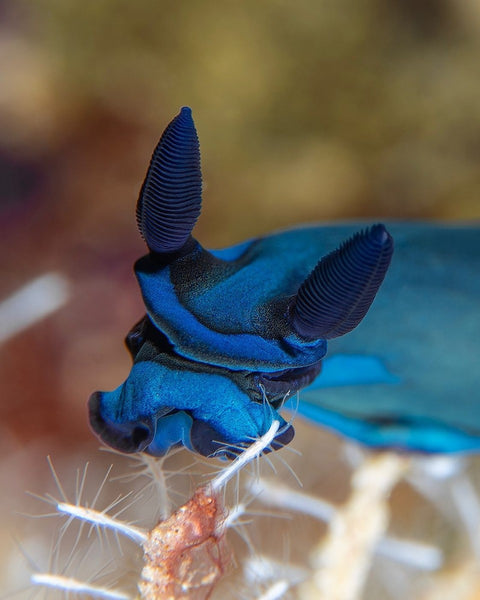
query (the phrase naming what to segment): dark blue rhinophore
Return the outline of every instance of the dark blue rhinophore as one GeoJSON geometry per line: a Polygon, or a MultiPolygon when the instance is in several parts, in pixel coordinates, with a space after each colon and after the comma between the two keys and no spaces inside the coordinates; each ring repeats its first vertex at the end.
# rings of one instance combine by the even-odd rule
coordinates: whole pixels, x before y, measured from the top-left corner
{"type": "Polygon", "coordinates": [[[307,339],[325,338],[330,339],[343,335],[353,330],[365,316],[385,276],[393,252],[393,241],[383,225],[375,225],[369,229],[356,234],[339,248],[322,259],[301,286],[296,295],[292,322],[297,333],[307,339]]]}
{"type": "MultiPolygon", "coordinates": [[[[113,392],[97,392],[90,398],[90,420],[95,431],[107,444],[126,452],[146,451],[158,455],[179,444],[203,455],[231,456],[266,432],[275,418],[282,424],[272,450],[291,441],[294,428],[278,414],[287,398],[308,385],[300,412],[367,444],[446,452],[480,446],[480,427],[465,428],[462,419],[450,420],[443,410],[434,413],[431,402],[410,404],[409,393],[414,395],[419,371],[431,373],[423,339],[411,333],[425,318],[421,310],[430,305],[428,282],[439,270],[434,239],[431,247],[425,241],[430,229],[420,226],[392,226],[397,247],[393,278],[390,273],[375,304],[382,309],[380,322],[373,314],[364,319],[387,273],[393,251],[393,239],[382,224],[361,230],[356,226],[306,227],[251,240],[225,250],[207,251],[191,235],[201,208],[201,178],[198,140],[190,109],[184,107],[168,126],[154,152],[137,205],[137,224],[150,252],[134,265],[147,313],[132,329],[125,340],[134,362],[130,376],[113,392]],[[368,385],[380,387],[386,392],[374,402],[356,390],[368,385]],[[350,404],[345,400],[336,404],[335,395],[350,386],[350,404]],[[410,299],[407,291],[426,284],[426,290],[410,299]],[[364,341],[357,334],[369,322],[364,341]],[[391,391],[402,388],[403,401],[391,391]],[[329,355],[326,360],[327,340],[332,340],[329,355]],[[398,368],[397,357],[402,355],[403,367],[398,368]],[[350,338],[359,342],[349,350],[350,338]],[[398,257],[398,238],[402,254],[398,257]]],[[[441,308],[434,327],[452,328],[452,313],[441,308]]],[[[435,360],[441,350],[432,347],[430,354],[435,360]]],[[[478,319],[471,322],[478,341],[478,319]]],[[[479,249],[478,236],[472,247],[479,249]]]]}
{"type": "Polygon", "coordinates": [[[480,451],[480,227],[476,225],[412,224],[390,224],[389,229],[395,240],[395,252],[389,270],[372,310],[351,334],[330,341],[328,357],[324,360],[321,376],[302,391],[298,412],[310,419],[370,446],[443,453],[480,451]]]}
{"type": "Polygon", "coordinates": [[[189,237],[201,210],[202,179],[201,175],[199,143],[190,108],[184,107],[167,127],[154,151],[148,171],[142,187],[136,210],[137,225],[151,252],[173,252],[182,248],[189,237]]]}
{"type": "Polygon", "coordinates": [[[131,330],[126,341],[135,364],[126,382],[112,392],[97,392],[90,398],[90,418],[93,428],[105,442],[125,452],[147,451],[161,455],[177,443],[205,455],[232,454],[266,432],[275,418],[282,424],[273,449],[291,441],[294,428],[277,414],[285,399],[313,381],[320,371],[326,351],[326,340],[353,329],[365,315],[386,273],[393,249],[392,239],[381,224],[351,237],[338,251],[320,231],[289,232],[247,242],[226,250],[207,251],[190,235],[200,213],[202,187],[198,138],[189,108],[184,107],[167,127],[153,154],[137,205],[137,225],[151,252],[136,262],[135,269],[148,314],[131,330]]]}

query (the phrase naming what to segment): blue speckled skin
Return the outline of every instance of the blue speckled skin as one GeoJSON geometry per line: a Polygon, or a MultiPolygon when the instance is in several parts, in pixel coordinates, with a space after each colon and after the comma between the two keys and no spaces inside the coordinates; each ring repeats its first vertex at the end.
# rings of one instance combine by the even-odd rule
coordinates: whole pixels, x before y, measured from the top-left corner
{"type": "MultiPolygon", "coordinates": [[[[271,424],[273,415],[278,418],[276,411],[267,403],[252,402],[248,392],[248,382],[245,375],[238,375],[235,380],[218,370],[200,368],[185,361],[160,353],[147,342],[137,357],[126,382],[114,391],[104,395],[105,403],[103,417],[109,421],[125,425],[129,423],[137,424],[162,417],[161,426],[156,427],[156,434],[149,443],[149,453],[164,454],[171,446],[179,443],[192,450],[190,432],[191,424],[198,421],[215,424],[219,439],[233,443],[251,440],[251,436],[259,431],[265,431],[271,424]],[[236,435],[232,439],[232,423],[236,435]]],[[[286,427],[285,421],[281,419],[282,425],[286,427]]]]}
{"type": "MultiPolygon", "coordinates": [[[[356,329],[347,335],[330,341],[328,357],[323,361],[323,371],[311,385],[301,392],[298,412],[308,418],[368,445],[431,452],[452,452],[478,450],[480,446],[480,274],[480,228],[417,224],[389,224],[389,230],[395,239],[396,249],[389,271],[369,313],[356,329]]],[[[285,346],[276,340],[271,340],[273,351],[268,352],[268,341],[256,334],[255,308],[292,292],[322,256],[359,228],[355,225],[308,227],[278,233],[224,250],[213,251],[214,256],[236,265],[228,282],[222,281],[208,288],[202,296],[177,302],[168,267],[148,274],[140,270],[147,257],[137,262],[136,270],[149,315],[168,334],[178,353],[188,358],[242,372],[269,371],[309,364],[325,356],[325,341],[304,345],[292,335],[292,343],[285,346]],[[247,300],[239,305],[238,296],[247,300]]],[[[228,396],[228,417],[214,420],[221,430],[221,439],[235,443],[228,435],[235,421],[235,437],[243,428],[253,436],[256,427],[243,423],[255,418],[260,432],[269,425],[276,411],[255,403],[230,380],[207,372],[193,375],[157,366],[147,373],[143,362],[141,371],[135,366],[125,385],[139,389],[138,400],[132,401],[133,392],[128,393],[129,403],[118,403],[117,396],[111,396],[111,406],[123,408],[116,420],[134,422],[166,405],[198,411],[209,407],[215,416],[228,396]]],[[[173,440],[160,430],[150,452],[164,453],[173,440]]],[[[191,447],[183,429],[175,441],[191,447]]]]}
{"type": "Polygon", "coordinates": [[[134,363],[128,379],[113,392],[95,392],[89,400],[91,426],[103,441],[124,452],[146,451],[159,456],[179,444],[203,455],[230,456],[266,432],[275,418],[282,424],[272,450],[291,441],[294,428],[278,414],[286,399],[305,387],[298,410],[306,417],[371,446],[434,452],[454,452],[480,449],[479,357],[480,341],[480,229],[415,224],[392,224],[389,229],[395,240],[395,256],[382,286],[394,248],[391,236],[380,224],[359,233],[360,225],[303,227],[252,240],[227,249],[207,251],[191,236],[201,205],[201,180],[198,141],[190,110],[185,107],[167,128],[154,153],[137,205],[137,223],[150,251],[134,265],[147,314],[128,334],[126,342],[134,363]],[[364,317],[379,288],[372,310],[364,317]]]}
{"type": "Polygon", "coordinates": [[[197,245],[195,251],[171,265],[155,267],[155,257],[148,255],[136,262],[135,269],[147,311],[152,320],[169,338],[179,353],[186,357],[235,370],[245,370],[269,372],[311,364],[321,359],[326,354],[326,341],[322,339],[310,341],[303,340],[287,329],[283,315],[291,298],[322,255],[336,248],[323,239],[318,230],[306,230],[304,236],[291,232],[251,241],[234,248],[209,252],[197,245]]]}
{"type": "MultiPolygon", "coordinates": [[[[369,445],[433,452],[454,452],[480,449],[480,276],[480,228],[419,224],[389,224],[389,230],[395,240],[395,253],[388,273],[369,313],[355,331],[329,342],[329,357],[325,360],[322,374],[300,394],[298,413],[369,445]]],[[[229,368],[255,369],[267,371],[316,361],[324,355],[325,343],[304,347],[295,335],[287,347],[275,342],[269,354],[266,339],[266,360],[262,346],[254,343],[256,310],[273,299],[291,295],[315,264],[316,260],[358,230],[359,224],[344,226],[308,227],[282,232],[229,249],[214,252],[215,256],[235,261],[240,266],[228,280],[213,286],[200,298],[182,304],[155,302],[156,287],[147,285],[147,278],[136,270],[151,318],[165,329],[181,354],[216,364],[228,362],[229,368]],[[189,328],[182,329],[182,315],[185,310],[190,315],[189,328]],[[240,297],[247,300],[240,306],[234,299],[240,297]],[[184,342],[185,331],[193,335],[184,342]]]]}

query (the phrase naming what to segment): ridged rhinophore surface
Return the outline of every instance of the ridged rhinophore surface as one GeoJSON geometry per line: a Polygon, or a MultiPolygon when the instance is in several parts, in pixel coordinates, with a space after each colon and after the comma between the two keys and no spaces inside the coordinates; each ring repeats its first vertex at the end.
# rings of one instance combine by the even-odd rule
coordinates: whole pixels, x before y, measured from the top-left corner
{"type": "Polygon", "coordinates": [[[150,250],[158,252],[172,252],[181,248],[187,240],[200,213],[201,205],[202,181],[201,175],[199,143],[190,108],[184,107],[165,130],[153,154],[137,205],[136,214],[138,227],[150,250]]]}
{"type": "Polygon", "coordinates": [[[343,335],[353,330],[365,316],[386,274],[393,251],[393,240],[383,225],[375,225],[369,229],[356,234],[349,240],[343,243],[339,249],[332,252],[321,260],[310,275],[301,286],[297,294],[293,317],[293,323],[297,333],[309,339],[323,338],[330,339],[343,335]]]}

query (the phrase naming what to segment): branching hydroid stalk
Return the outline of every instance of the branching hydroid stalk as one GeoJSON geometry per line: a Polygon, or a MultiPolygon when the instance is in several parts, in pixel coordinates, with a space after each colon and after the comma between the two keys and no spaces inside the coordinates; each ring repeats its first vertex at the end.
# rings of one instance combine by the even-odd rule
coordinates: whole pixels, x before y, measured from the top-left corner
{"type": "Polygon", "coordinates": [[[329,530],[325,539],[315,551],[311,560],[315,572],[311,580],[302,585],[302,598],[320,600],[355,600],[360,597],[372,560],[373,552],[385,533],[389,519],[388,498],[391,490],[405,474],[409,466],[409,459],[390,452],[369,455],[364,462],[356,471],[352,479],[353,492],[344,506],[338,510],[329,525],[329,530]]]}
{"type": "MultiPolygon", "coordinates": [[[[64,501],[55,503],[59,513],[128,537],[144,548],[144,565],[138,586],[141,600],[165,600],[170,599],[199,600],[208,599],[218,581],[225,573],[231,562],[231,554],[225,539],[226,530],[246,509],[242,503],[233,509],[229,517],[223,505],[223,490],[229,481],[235,476],[251,461],[257,458],[271,445],[279,429],[279,421],[274,421],[267,433],[242,452],[239,456],[208,484],[197,489],[191,499],[166,519],[161,521],[149,532],[110,516],[104,511],[69,503],[54,471],[53,472],[64,501]]],[[[31,579],[32,583],[69,592],[83,593],[91,597],[112,600],[129,600],[129,596],[121,592],[95,586],[61,575],[36,573],[31,579]]],[[[270,587],[263,599],[280,598],[280,585],[270,587]]]]}
{"type": "Polygon", "coordinates": [[[265,504],[283,509],[290,510],[311,516],[321,521],[326,522],[330,521],[334,516],[336,509],[334,505],[322,499],[290,488],[277,482],[262,478],[259,480],[251,480],[248,484],[249,491],[265,504]]]}
{"type": "Polygon", "coordinates": [[[238,503],[233,508],[229,510],[224,520],[224,527],[227,528],[234,527],[240,518],[245,515],[247,508],[244,503],[238,503]]]}
{"type": "Polygon", "coordinates": [[[257,600],[279,600],[284,597],[285,594],[288,590],[290,586],[289,582],[285,580],[280,580],[271,585],[269,589],[265,591],[262,595],[257,598],[257,600]]]}
{"type": "Polygon", "coordinates": [[[217,582],[221,579],[231,562],[231,553],[226,543],[225,534],[227,526],[227,518],[220,493],[228,482],[248,463],[259,456],[274,440],[279,427],[279,421],[274,421],[267,433],[249,447],[207,485],[199,488],[188,502],[181,507],[168,519],[159,523],[149,534],[144,546],[145,562],[139,586],[142,600],[166,600],[172,598],[190,600],[200,600],[209,598],[217,582]]]}
{"type": "Polygon", "coordinates": [[[66,503],[59,503],[56,508],[60,513],[64,513],[82,520],[120,533],[141,545],[147,540],[147,531],[124,522],[108,516],[104,512],[93,509],[66,503]]]}
{"type": "Polygon", "coordinates": [[[275,438],[280,424],[278,421],[273,421],[268,431],[263,436],[253,443],[233,461],[231,465],[223,470],[218,476],[214,478],[210,484],[212,492],[217,492],[248,463],[259,456],[267,448],[268,448],[275,438]]]}
{"type": "Polygon", "coordinates": [[[82,593],[87,595],[92,598],[98,598],[104,600],[132,600],[132,598],[124,593],[90,585],[72,578],[65,577],[60,575],[48,574],[33,574],[30,581],[34,584],[64,591],[78,594],[82,593]]]}
{"type": "MultiPolygon", "coordinates": [[[[292,511],[308,515],[323,522],[331,523],[338,509],[332,504],[322,499],[300,491],[292,490],[286,486],[273,481],[264,479],[257,481],[250,481],[249,490],[258,496],[259,500],[266,504],[285,510],[292,511]]],[[[388,536],[384,536],[376,545],[375,552],[399,562],[421,570],[432,571],[441,567],[443,560],[442,551],[437,547],[412,540],[399,539],[388,536]]]]}

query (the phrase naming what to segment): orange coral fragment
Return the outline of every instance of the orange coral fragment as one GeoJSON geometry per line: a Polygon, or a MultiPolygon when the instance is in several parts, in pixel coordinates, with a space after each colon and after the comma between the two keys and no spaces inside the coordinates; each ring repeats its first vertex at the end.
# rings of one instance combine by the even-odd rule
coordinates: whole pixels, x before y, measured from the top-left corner
{"type": "Polygon", "coordinates": [[[161,522],[150,532],[144,545],[145,563],[139,585],[142,600],[172,600],[176,599],[195,600],[208,600],[218,580],[223,576],[231,561],[231,554],[225,538],[225,514],[223,504],[218,495],[212,492],[210,487],[200,487],[191,499],[167,519],[161,522]]]}

